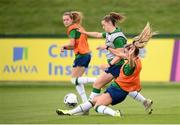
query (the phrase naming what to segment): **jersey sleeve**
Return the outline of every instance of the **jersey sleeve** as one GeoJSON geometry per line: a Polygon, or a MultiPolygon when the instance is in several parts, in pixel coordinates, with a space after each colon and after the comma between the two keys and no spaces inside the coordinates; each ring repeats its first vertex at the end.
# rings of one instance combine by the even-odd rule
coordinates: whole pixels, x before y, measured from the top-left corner
{"type": "Polygon", "coordinates": [[[125,38],[121,37],[117,37],[114,41],[113,43],[114,43],[115,48],[123,48],[127,41],[125,38]]]}
{"type": "Polygon", "coordinates": [[[106,32],[103,32],[102,35],[103,38],[106,38],[106,32]]]}
{"type": "Polygon", "coordinates": [[[128,76],[132,74],[133,74],[133,73],[135,69],[135,67],[132,68],[132,66],[131,68],[129,64],[125,64],[124,68],[123,66],[123,71],[126,76],[128,76]]]}
{"type": "Polygon", "coordinates": [[[79,32],[75,29],[74,29],[70,31],[70,33],[69,37],[72,38],[76,39],[79,38],[81,33],[79,32]]]}

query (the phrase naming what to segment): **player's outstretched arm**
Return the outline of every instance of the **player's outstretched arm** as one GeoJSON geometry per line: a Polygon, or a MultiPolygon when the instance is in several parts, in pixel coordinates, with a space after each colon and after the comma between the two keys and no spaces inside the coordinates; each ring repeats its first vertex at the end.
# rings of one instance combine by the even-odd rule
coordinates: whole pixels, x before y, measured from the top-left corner
{"type": "Polygon", "coordinates": [[[78,31],[83,34],[85,34],[91,37],[100,38],[102,38],[102,33],[98,32],[88,32],[83,29],[79,29],[76,31],[78,31]]]}

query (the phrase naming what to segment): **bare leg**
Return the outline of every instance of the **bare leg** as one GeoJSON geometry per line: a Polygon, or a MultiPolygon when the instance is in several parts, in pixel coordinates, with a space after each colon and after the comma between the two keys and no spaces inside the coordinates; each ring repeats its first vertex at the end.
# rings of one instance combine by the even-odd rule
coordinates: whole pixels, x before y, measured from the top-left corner
{"type": "Polygon", "coordinates": [[[95,106],[94,107],[96,111],[96,112],[109,115],[114,116],[121,117],[121,112],[118,110],[116,111],[112,109],[109,107],[107,106],[112,103],[112,99],[109,93],[104,93],[106,94],[103,94],[97,97],[96,98],[95,96],[93,101],[95,102],[95,106]]]}
{"type": "Polygon", "coordinates": [[[93,89],[90,95],[89,100],[92,101],[94,97],[99,95],[100,93],[100,89],[106,85],[107,83],[111,82],[114,77],[113,78],[112,74],[104,72],[96,79],[96,80],[93,85],[93,89]]]}

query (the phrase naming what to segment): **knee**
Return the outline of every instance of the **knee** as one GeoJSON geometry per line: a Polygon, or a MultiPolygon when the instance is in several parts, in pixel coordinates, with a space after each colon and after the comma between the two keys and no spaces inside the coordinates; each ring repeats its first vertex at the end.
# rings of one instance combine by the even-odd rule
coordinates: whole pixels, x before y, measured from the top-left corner
{"type": "Polygon", "coordinates": [[[104,104],[100,101],[102,100],[93,100],[94,105],[94,109],[95,109],[99,106],[104,104]]]}

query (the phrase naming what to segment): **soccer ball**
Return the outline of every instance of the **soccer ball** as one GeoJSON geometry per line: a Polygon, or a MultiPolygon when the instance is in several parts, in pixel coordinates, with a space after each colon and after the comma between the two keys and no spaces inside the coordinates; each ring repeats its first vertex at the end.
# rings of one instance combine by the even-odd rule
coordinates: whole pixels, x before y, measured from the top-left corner
{"type": "Polygon", "coordinates": [[[75,107],[78,103],[78,99],[76,95],[73,93],[67,93],[69,94],[65,95],[64,99],[64,103],[69,107],[71,108],[75,107]]]}

